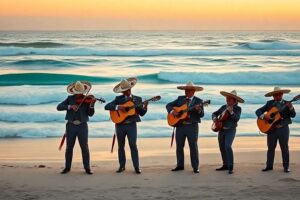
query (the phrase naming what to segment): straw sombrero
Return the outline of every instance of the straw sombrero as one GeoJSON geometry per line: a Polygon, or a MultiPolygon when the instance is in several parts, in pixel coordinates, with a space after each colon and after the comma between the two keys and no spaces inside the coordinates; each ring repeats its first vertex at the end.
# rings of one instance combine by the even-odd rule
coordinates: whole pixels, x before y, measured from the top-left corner
{"type": "Polygon", "coordinates": [[[230,92],[221,91],[220,94],[226,97],[229,96],[227,97],[231,97],[237,100],[238,102],[243,103],[245,102],[242,98],[238,96],[236,90],[234,90],[230,92]]]}
{"type": "Polygon", "coordinates": [[[71,83],[67,88],[67,92],[71,94],[83,94],[85,93],[91,89],[91,84],[89,82],[85,81],[78,81],[71,83]]]}
{"type": "Polygon", "coordinates": [[[194,89],[196,91],[202,91],[203,89],[203,87],[197,86],[194,85],[193,82],[189,81],[190,82],[187,82],[185,86],[178,86],[177,89],[183,90],[190,89],[194,89]]]}
{"type": "Polygon", "coordinates": [[[126,79],[124,79],[118,84],[113,88],[113,91],[116,93],[120,93],[130,89],[135,86],[135,85],[137,82],[137,78],[133,77],[126,79]]]}
{"type": "Polygon", "coordinates": [[[274,94],[281,93],[288,93],[291,91],[288,89],[282,89],[279,87],[274,87],[273,91],[269,92],[266,94],[265,93],[265,97],[270,97],[274,95],[274,94]]]}

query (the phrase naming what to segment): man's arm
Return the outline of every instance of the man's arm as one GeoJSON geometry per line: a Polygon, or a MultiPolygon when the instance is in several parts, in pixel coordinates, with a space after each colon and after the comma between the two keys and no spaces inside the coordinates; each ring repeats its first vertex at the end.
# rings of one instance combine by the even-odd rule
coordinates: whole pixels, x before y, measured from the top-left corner
{"type": "Polygon", "coordinates": [[[57,105],[57,109],[58,111],[62,111],[70,109],[69,105],[69,101],[67,97],[64,101],[57,105]]]}

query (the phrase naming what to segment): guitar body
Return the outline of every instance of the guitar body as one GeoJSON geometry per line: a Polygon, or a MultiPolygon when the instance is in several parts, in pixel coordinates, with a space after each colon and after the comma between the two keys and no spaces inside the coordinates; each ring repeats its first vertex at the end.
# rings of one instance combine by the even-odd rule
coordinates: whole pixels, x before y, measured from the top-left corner
{"type": "Polygon", "coordinates": [[[214,122],[213,123],[211,127],[211,128],[214,132],[218,132],[222,130],[223,126],[223,122],[218,120],[214,122]]]}
{"type": "Polygon", "coordinates": [[[125,121],[128,117],[133,116],[136,114],[136,109],[135,111],[134,104],[132,101],[129,101],[123,104],[121,104],[121,106],[130,107],[134,107],[132,108],[127,111],[115,110],[110,111],[110,115],[111,119],[114,123],[119,124],[125,121]]]}
{"type": "Polygon", "coordinates": [[[111,110],[110,113],[111,120],[115,123],[118,124],[122,123],[129,117],[136,115],[137,113],[135,108],[138,106],[141,106],[146,102],[154,101],[152,102],[159,101],[161,98],[161,96],[155,96],[151,98],[146,100],[139,105],[135,105],[133,101],[129,101],[123,104],[120,104],[120,106],[123,106],[128,108],[124,111],[118,110],[111,110]]]}
{"type": "Polygon", "coordinates": [[[187,104],[183,104],[182,106],[178,107],[173,107],[173,110],[179,113],[183,113],[177,117],[176,117],[171,113],[170,112],[167,116],[167,120],[169,125],[174,127],[181,123],[183,121],[188,118],[188,112],[184,112],[188,109],[187,104]]]}
{"type": "Polygon", "coordinates": [[[270,120],[267,120],[258,118],[257,121],[257,125],[260,131],[267,134],[271,130],[273,125],[282,118],[277,107],[272,107],[269,111],[265,113],[265,118],[270,120]]]}
{"type": "Polygon", "coordinates": [[[226,109],[217,119],[218,120],[214,121],[211,127],[211,128],[214,132],[218,132],[222,130],[224,125],[224,121],[226,121],[229,117],[229,113],[226,109]]]}

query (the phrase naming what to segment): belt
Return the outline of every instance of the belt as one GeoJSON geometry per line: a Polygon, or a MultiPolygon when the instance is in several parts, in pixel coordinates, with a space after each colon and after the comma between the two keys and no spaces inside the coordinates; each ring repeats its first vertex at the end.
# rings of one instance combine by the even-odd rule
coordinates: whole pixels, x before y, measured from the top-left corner
{"type": "Polygon", "coordinates": [[[192,124],[192,122],[184,121],[183,120],[182,124],[192,124]]]}
{"type": "Polygon", "coordinates": [[[122,122],[124,123],[120,123],[124,125],[125,124],[130,124],[134,122],[135,121],[131,121],[130,120],[126,121],[122,122]]]}
{"type": "Polygon", "coordinates": [[[68,121],[71,123],[75,125],[80,125],[82,122],[79,120],[75,120],[73,121],[68,121]]]}
{"type": "Polygon", "coordinates": [[[274,126],[277,128],[282,128],[283,126],[284,125],[278,124],[274,126]]]}

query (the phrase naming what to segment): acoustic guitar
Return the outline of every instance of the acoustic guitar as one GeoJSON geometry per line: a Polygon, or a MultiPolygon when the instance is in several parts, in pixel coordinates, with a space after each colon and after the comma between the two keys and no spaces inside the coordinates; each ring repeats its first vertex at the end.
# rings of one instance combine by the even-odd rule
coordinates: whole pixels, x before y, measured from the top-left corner
{"type": "Polygon", "coordinates": [[[128,117],[133,116],[137,114],[136,112],[136,108],[142,105],[146,102],[149,102],[154,101],[152,102],[159,101],[161,98],[161,96],[155,96],[151,98],[144,101],[140,104],[136,104],[132,101],[129,101],[123,104],[120,104],[120,106],[122,106],[126,107],[126,109],[125,111],[119,110],[112,110],[110,111],[110,115],[111,119],[114,123],[119,124],[125,121],[128,117]]]}
{"type": "Polygon", "coordinates": [[[174,116],[172,113],[168,113],[167,118],[168,124],[173,127],[175,127],[184,121],[189,118],[189,111],[190,111],[196,107],[198,105],[208,106],[211,102],[211,101],[209,100],[205,101],[201,104],[197,104],[189,108],[187,104],[183,104],[182,106],[177,107],[173,107],[173,110],[179,113],[179,115],[178,116],[174,116]]]}
{"type": "Polygon", "coordinates": [[[229,117],[230,116],[228,111],[227,108],[218,116],[217,117],[215,121],[213,121],[213,123],[211,127],[211,128],[214,132],[218,132],[222,130],[224,125],[224,123],[229,117]]]}
{"type": "Polygon", "coordinates": [[[298,95],[293,98],[293,99],[289,101],[280,108],[278,108],[275,106],[274,106],[268,111],[264,113],[264,119],[258,118],[257,121],[257,125],[260,131],[264,133],[268,134],[270,130],[272,130],[274,124],[280,120],[282,119],[280,112],[284,110],[286,108],[287,104],[292,102],[297,101],[300,99],[300,95],[298,95]]]}

